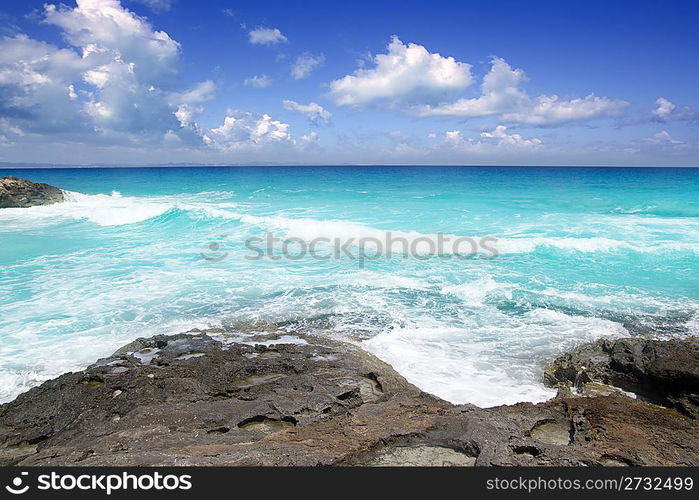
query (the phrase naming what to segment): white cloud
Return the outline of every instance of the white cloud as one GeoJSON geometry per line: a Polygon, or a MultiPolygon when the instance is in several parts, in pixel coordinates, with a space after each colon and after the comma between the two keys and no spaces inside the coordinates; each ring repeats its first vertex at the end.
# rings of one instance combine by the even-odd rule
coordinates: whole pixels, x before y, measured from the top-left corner
{"type": "Polygon", "coordinates": [[[221,126],[203,132],[204,141],[208,144],[223,150],[234,150],[251,147],[257,147],[269,143],[276,143],[290,141],[289,125],[277,120],[273,120],[270,116],[265,114],[260,117],[256,117],[250,113],[229,110],[228,115],[221,126]]]}
{"type": "Polygon", "coordinates": [[[539,138],[525,139],[519,134],[506,134],[507,127],[503,125],[498,125],[492,132],[483,132],[480,134],[482,138],[495,140],[499,146],[505,147],[522,148],[534,148],[539,146],[543,143],[539,138]]]}
{"type": "MultiPolygon", "coordinates": [[[[503,125],[499,125],[490,131],[485,131],[480,134],[480,138],[476,138],[464,137],[459,130],[446,131],[438,142],[432,144],[431,150],[437,152],[447,150],[451,150],[460,152],[481,154],[498,152],[506,154],[512,154],[516,152],[539,150],[542,147],[543,141],[537,138],[525,138],[519,134],[507,134],[508,128],[503,125]]],[[[437,134],[432,133],[427,136],[431,139],[440,139],[437,134]]]]}
{"type": "Polygon", "coordinates": [[[298,112],[306,116],[312,123],[317,124],[322,121],[327,123],[331,118],[331,113],[315,102],[311,102],[305,105],[291,100],[284,100],[283,105],[286,110],[298,112]]]}
{"type": "Polygon", "coordinates": [[[210,80],[206,80],[197,84],[193,88],[177,93],[171,93],[168,97],[169,101],[175,104],[198,104],[212,100],[215,96],[216,86],[214,82],[210,80]]]}
{"type": "Polygon", "coordinates": [[[266,88],[272,85],[272,79],[265,74],[260,75],[255,75],[244,80],[244,85],[255,88],[266,88]]]}
{"type": "Polygon", "coordinates": [[[249,32],[249,42],[253,44],[272,45],[279,43],[285,43],[289,40],[283,35],[279,29],[273,28],[275,29],[258,27],[259,28],[254,29],[249,32]]]}
{"type": "Polygon", "coordinates": [[[389,44],[387,53],[376,55],[373,61],[376,67],[369,69],[358,69],[353,73],[330,83],[330,95],[338,105],[362,106],[377,101],[387,101],[391,103],[406,103],[432,101],[440,101],[468,87],[472,81],[469,64],[458,62],[452,57],[444,57],[437,53],[430,53],[425,47],[412,43],[406,45],[395,35],[389,44]]]}
{"type": "Polygon", "coordinates": [[[320,144],[320,140],[319,135],[313,131],[309,133],[301,136],[299,141],[294,141],[294,146],[296,150],[304,152],[314,151],[318,152],[322,151],[320,144]]]}
{"type": "Polygon", "coordinates": [[[667,163],[671,158],[685,165],[695,165],[697,156],[699,152],[699,142],[695,141],[688,141],[676,139],[666,130],[662,130],[649,137],[628,143],[628,149],[633,149],[635,154],[641,154],[647,157],[653,157],[657,158],[655,165],[667,163]]]}
{"type": "Polygon", "coordinates": [[[126,64],[132,63],[138,66],[138,75],[141,80],[148,80],[153,84],[161,82],[176,72],[180,49],[180,45],[165,32],[154,30],[146,20],[123,8],[118,0],[77,0],[77,5],[74,9],[47,4],[45,8],[45,21],[63,29],[63,35],[74,46],[83,48],[83,57],[109,56],[113,60],[118,58],[126,64]]]}
{"type": "Polygon", "coordinates": [[[699,112],[687,106],[679,107],[664,97],[659,97],[656,101],[657,107],[653,112],[654,118],[658,121],[664,122],[669,121],[695,121],[699,120],[699,112]]]}
{"type": "Polygon", "coordinates": [[[74,81],[82,81],[89,86],[84,92],[86,99],[82,104],[95,129],[102,135],[109,135],[113,133],[160,137],[169,129],[177,129],[178,121],[172,106],[186,103],[173,103],[169,92],[164,89],[172,86],[179,60],[180,46],[163,31],[154,30],[146,20],[123,8],[118,0],[78,0],[75,8],[45,4],[45,22],[60,27],[65,40],[80,50],[85,71],[73,76],[74,81]]]}
{"type": "Polygon", "coordinates": [[[317,133],[313,131],[308,134],[304,135],[301,136],[301,141],[305,143],[318,143],[319,141],[319,137],[317,133]]]}
{"type": "Polygon", "coordinates": [[[174,114],[178,120],[182,128],[193,126],[195,124],[194,119],[196,116],[203,112],[203,106],[194,106],[186,104],[180,104],[174,114]]]}
{"type": "Polygon", "coordinates": [[[380,100],[409,114],[421,117],[443,116],[469,119],[488,116],[499,116],[501,121],[546,126],[618,115],[629,103],[590,94],[584,98],[562,99],[555,95],[542,95],[532,99],[522,87],[527,80],[523,69],[514,69],[503,59],[494,57],[489,71],[483,78],[480,95],[476,97],[451,100],[456,94],[472,84],[471,65],[427,51],[424,47],[413,43],[406,45],[394,36],[386,54],[377,55],[374,59],[375,67],[368,69],[359,69],[353,73],[330,83],[331,90],[330,95],[338,105],[362,106],[380,100]]]}
{"type": "Polygon", "coordinates": [[[520,88],[521,83],[525,80],[525,73],[520,69],[513,69],[502,59],[494,57],[489,73],[484,77],[481,87],[481,97],[467,99],[463,98],[451,103],[434,106],[427,105],[416,110],[419,116],[446,116],[475,117],[499,114],[519,108],[527,101],[527,96],[520,88]]]}
{"type": "Polygon", "coordinates": [[[669,133],[665,130],[663,130],[646,139],[648,142],[657,144],[672,145],[676,145],[685,144],[681,141],[673,139],[669,133]]]}
{"type": "Polygon", "coordinates": [[[0,39],[0,114],[3,118],[3,129],[11,129],[7,133],[14,133],[21,130],[31,133],[51,133],[64,131],[68,128],[82,128],[83,122],[80,118],[82,111],[82,104],[71,98],[70,86],[80,79],[81,73],[89,68],[89,64],[73,51],[59,48],[49,44],[31,39],[23,35],[0,39]]]}
{"type": "Polygon", "coordinates": [[[307,78],[314,69],[322,65],[325,61],[325,56],[322,54],[315,56],[308,53],[304,53],[295,60],[291,68],[291,74],[294,79],[298,80],[307,78]]]}
{"type": "Polygon", "coordinates": [[[666,118],[676,109],[676,105],[670,101],[662,97],[660,97],[656,100],[657,108],[652,112],[657,118],[664,119],[666,118]]]}
{"type": "Polygon", "coordinates": [[[451,103],[443,103],[436,106],[425,105],[412,110],[419,116],[447,116],[469,118],[497,115],[504,121],[529,124],[541,126],[554,125],[609,116],[616,116],[627,106],[626,102],[596,96],[591,94],[583,98],[577,98],[570,100],[562,100],[556,95],[542,95],[532,100],[522,88],[522,84],[527,80],[523,70],[513,68],[501,58],[493,58],[491,69],[483,79],[480,96],[475,98],[463,98],[451,103]]]}
{"type": "MultiPolygon", "coordinates": [[[[170,105],[177,108],[174,114],[180,123],[181,128],[195,126],[194,118],[203,112],[203,108],[202,103],[212,100],[215,96],[216,88],[214,81],[209,80],[201,82],[191,89],[177,93],[172,93],[167,96],[167,100],[170,105]]],[[[149,91],[156,91],[152,87],[149,91]]]]}
{"type": "Polygon", "coordinates": [[[208,79],[183,90],[177,86],[181,46],[165,32],[156,30],[143,18],[122,7],[118,0],[77,0],[76,7],[45,5],[45,22],[59,27],[64,38],[73,48],[64,49],[23,36],[0,39],[0,134],[7,139],[48,142],[40,138],[52,133],[57,144],[76,142],[104,145],[138,146],[164,144],[198,149],[209,145],[222,151],[248,146],[254,148],[266,143],[290,142],[289,126],[268,116],[239,112],[229,114],[222,125],[212,130],[195,122],[203,110],[203,103],[215,98],[216,84],[208,79]]]}
{"type": "Polygon", "coordinates": [[[556,95],[543,95],[538,97],[532,106],[527,106],[521,111],[503,115],[503,120],[534,125],[555,125],[604,117],[618,116],[629,104],[623,101],[610,99],[590,94],[583,98],[577,98],[570,100],[562,100],[556,95]]]}

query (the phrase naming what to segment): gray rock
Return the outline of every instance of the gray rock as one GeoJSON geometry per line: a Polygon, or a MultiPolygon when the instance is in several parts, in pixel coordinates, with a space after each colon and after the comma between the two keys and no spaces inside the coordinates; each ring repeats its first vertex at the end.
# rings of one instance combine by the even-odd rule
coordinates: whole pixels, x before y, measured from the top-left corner
{"type": "MultiPolygon", "coordinates": [[[[543,465],[699,465],[697,428],[691,420],[677,413],[620,395],[600,397],[564,397],[536,405],[528,403],[484,409],[469,405],[455,406],[418,390],[385,363],[356,347],[318,336],[299,335],[299,343],[254,346],[235,343],[221,330],[139,339],[81,372],[65,374],[19,396],[15,401],[0,406],[0,465],[110,465],[114,466],[197,465],[543,465]]],[[[261,336],[276,338],[279,332],[270,331],[261,336]]]]}
{"type": "Polygon", "coordinates": [[[699,413],[699,339],[695,337],[684,339],[676,339],[663,341],[639,338],[602,340],[578,348],[558,358],[544,372],[545,381],[551,386],[570,385],[576,386],[582,391],[598,388],[598,384],[613,386],[632,392],[649,401],[675,409],[695,419],[699,413]]]}
{"type": "Polygon", "coordinates": [[[34,183],[24,179],[9,176],[0,178],[0,208],[22,208],[40,205],[46,205],[65,201],[64,194],[62,190],[53,186],[41,183],[34,183]]]}

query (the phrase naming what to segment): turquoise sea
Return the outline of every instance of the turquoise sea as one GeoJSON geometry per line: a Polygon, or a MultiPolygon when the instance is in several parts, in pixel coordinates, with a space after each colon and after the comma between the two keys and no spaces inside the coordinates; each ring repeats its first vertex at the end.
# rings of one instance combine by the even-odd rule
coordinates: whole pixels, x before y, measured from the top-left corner
{"type": "Polygon", "coordinates": [[[0,210],[0,403],[62,372],[81,369],[136,337],[181,332],[196,327],[227,325],[243,339],[271,322],[289,331],[287,341],[297,341],[294,331],[313,331],[356,342],[389,363],[418,387],[453,402],[489,406],[520,401],[541,401],[555,395],[540,382],[544,364],[571,347],[601,337],[629,335],[680,336],[699,333],[699,169],[644,168],[364,167],[195,167],[183,168],[62,169],[2,170],[0,175],[13,175],[58,186],[67,191],[69,201],[51,206],[0,210]],[[428,241],[440,233],[453,237],[494,238],[498,256],[468,258],[400,253],[359,262],[359,238],[380,238],[387,230],[409,242],[428,241]],[[251,260],[250,238],[269,234],[298,243],[316,241],[325,258],[274,251],[251,260]],[[327,242],[337,238],[350,242],[337,258],[327,242]]]}

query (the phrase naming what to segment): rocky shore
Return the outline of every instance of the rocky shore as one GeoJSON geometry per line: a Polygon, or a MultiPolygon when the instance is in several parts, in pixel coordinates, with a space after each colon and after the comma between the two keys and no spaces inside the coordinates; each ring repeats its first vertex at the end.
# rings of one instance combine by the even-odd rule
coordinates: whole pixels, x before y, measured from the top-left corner
{"type": "Polygon", "coordinates": [[[227,332],[217,329],[137,340],[81,372],[65,374],[19,396],[15,401],[0,406],[0,465],[152,465],[668,465],[699,465],[699,435],[696,418],[699,345],[696,338],[668,342],[634,339],[600,342],[580,348],[558,359],[546,370],[545,381],[560,388],[557,398],[536,405],[527,403],[484,409],[469,405],[453,405],[418,390],[386,364],[355,346],[318,336],[269,331],[244,343],[233,342],[227,332]]]}
{"type": "Polygon", "coordinates": [[[6,177],[0,177],[0,209],[5,208],[23,208],[40,205],[46,205],[65,201],[63,190],[47,184],[37,183],[11,176],[6,177]]]}

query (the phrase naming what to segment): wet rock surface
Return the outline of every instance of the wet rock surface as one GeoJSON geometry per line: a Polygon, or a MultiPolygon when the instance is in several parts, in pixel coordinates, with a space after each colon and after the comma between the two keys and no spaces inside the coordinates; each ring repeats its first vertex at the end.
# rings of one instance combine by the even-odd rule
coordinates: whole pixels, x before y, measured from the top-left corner
{"type": "Polygon", "coordinates": [[[695,419],[699,416],[699,338],[691,337],[686,339],[660,340],[638,338],[630,339],[604,339],[591,344],[582,346],[558,358],[545,370],[545,381],[552,386],[572,386],[582,393],[604,389],[601,385],[612,386],[631,392],[648,401],[675,409],[695,419]]]}
{"type": "Polygon", "coordinates": [[[56,187],[41,183],[34,183],[24,179],[9,176],[7,177],[0,177],[0,208],[24,208],[39,205],[46,205],[65,201],[63,191],[56,187]]]}
{"type": "Polygon", "coordinates": [[[527,403],[484,409],[469,405],[455,406],[418,390],[382,361],[356,347],[319,336],[266,333],[246,344],[233,342],[222,329],[137,340],[81,372],[66,374],[31,390],[0,408],[0,465],[416,465],[698,465],[699,438],[695,421],[677,412],[617,394],[593,397],[562,397],[537,405],[527,403]]]}

